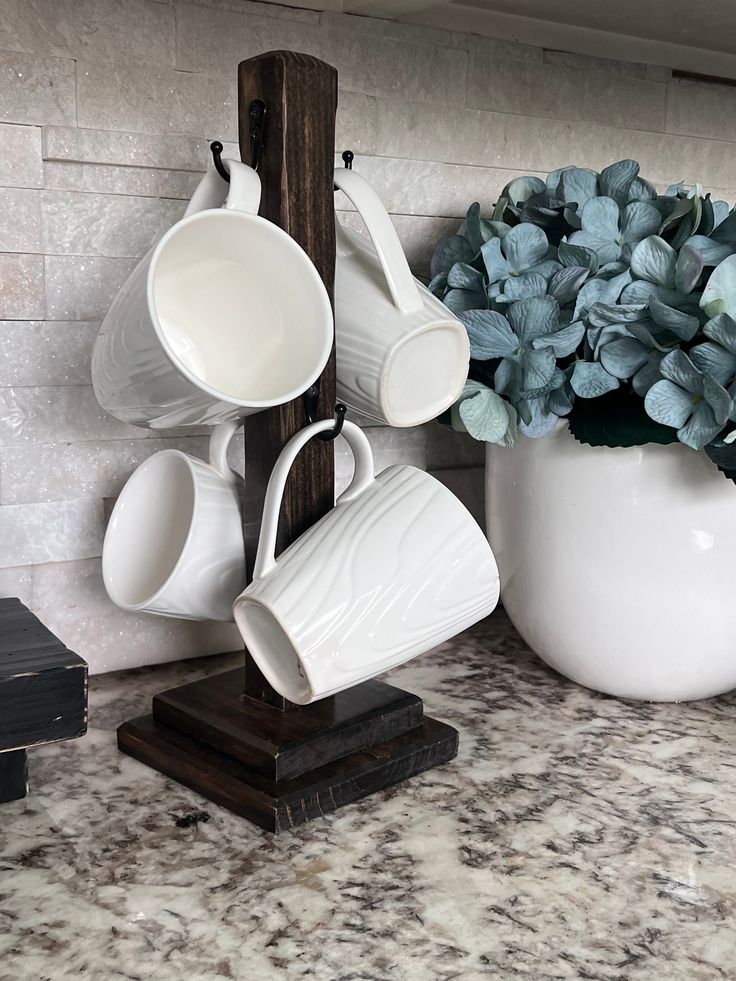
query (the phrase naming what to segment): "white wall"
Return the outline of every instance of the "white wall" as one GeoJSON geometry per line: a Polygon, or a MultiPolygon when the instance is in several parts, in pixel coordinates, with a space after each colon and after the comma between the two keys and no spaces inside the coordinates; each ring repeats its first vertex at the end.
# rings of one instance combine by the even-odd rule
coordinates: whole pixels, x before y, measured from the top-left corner
{"type": "MultiPolygon", "coordinates": [[[[101,318],[121,282],[154,238],[182,214],[185,201],[208,160],[207,141],[217,138],[232,144],[236,138],[236,64],[244,58],[277,47],[301,49],[335,64],[341,77],[336,149],[353,148],[358,167],[382,193],[416,272],[424,274],[435,241],[455,227],[471,200],[489,206],[510,175],[545,171],[570,162],[600,167],[624,155],[640,159],[646,176],[661,183],[698,180],[732,200],[736,94],[732,88],[672,80],[667,69],[593,58],[418,26],[234,0],[200,0],[191,3],[150,0],[4,0],[0,25],[0,559],[0,595],[18,595],[97,670],[193,655],[237,646],[235,629],[124,615],[111,606],[100,585],[99,560],[106,516],[125,479],[139,462],[166,445],[202,453],[202,434],[150,434],[107,417],[96,405],[89,381],[89,352],[101,318]]],[[[479,511],[483,448],[432,425],[412,432],[371,429],[380,467],[400,460],[437,470],[479,511]]],[[[348,464],[344,449],[338,447],[339,480],[344,483],[348,464]]],[[[342,217],[359,228],[354,213],[342,217]]]]}

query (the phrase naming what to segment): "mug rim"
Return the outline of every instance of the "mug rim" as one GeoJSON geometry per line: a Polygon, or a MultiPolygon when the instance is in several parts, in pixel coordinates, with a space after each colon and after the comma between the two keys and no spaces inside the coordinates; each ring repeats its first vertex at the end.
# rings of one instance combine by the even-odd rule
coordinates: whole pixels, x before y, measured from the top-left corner
{"type": "Polygon", "coordinates": [[[183,459],[187,465],[193,488],[193,498],[189,526],[177,560],[163,584],[153,593],[137,604],[132,604],[122,601],[115,590],[110,587],[109,578],[106,573],[105,544],[107,537],[107,529],[103,541],[102,564],[102,574],[104,585],[109,597],[117,606],[130,612],[146,611],[164,592],[179,571],[185,554],[194,534],[195,515],[201,494],[191,462],[198,462],[206,466],[211,465],[177,449],[169,448],[155,453],[136,468],[121,491],[111,513],[108,523],[109,530],[118,510],[122,506],[123,496],[133,480],[140,474],[145,475],[145,471],[150,469],[153,461],[165,456],[174,456],[183,459]]]}
{"type": "Polygon", "coordinates": [[[233,605],[233,617],[249,652],[268,681],[275,689],[281,693],[277,673],[273,671],[268,659],[261,657],[260,649],[255,653],[259,643],[246,639],[245,632],[238,617],[243,615],[243,608],[247,606],[254,606],[266,611],[273,619],[286,636],[294,651],[304,675],[308,691],[306,699],[295,698],[290,694],[285,697],[296,704],[307,705],[328,695],[319,695],[316,691],[311,672],[303,659],[298,653],[298,646],[288,626],[274,608],[272,603],[259,596],[246,595],[247,588],[238,596],[233,605]]]}
{"type": "Polygon", "coordinates": [[[161,347],[175,369],[187,378],[193,385],[218,402],[223,402],[238,408],[242,407],[264,409],[284,404],[302,395],[321,375],[329,359],[334,341],[334,316],[326,288],[311,259],[296,241],[276,224],[256,214],[221,207],[208,209],[186,216],[169,228],[154,247],[146,276],[146,295],[150,319],[161,347]],[[301,260],[305,260],[310,278],[315,282],[320,299],[324,321],[330,327],[326,330],[318,368],[309,377],[303,387],[298,387],[272,399],[251,400],[245,401],[234,398],[203,381],[178,357],[171,347],[159,319],[154,296],[154,272],[162,250],[173,236],[184,226],[214,215],[225,216],[264,225],[298,255],[301,260]]]}

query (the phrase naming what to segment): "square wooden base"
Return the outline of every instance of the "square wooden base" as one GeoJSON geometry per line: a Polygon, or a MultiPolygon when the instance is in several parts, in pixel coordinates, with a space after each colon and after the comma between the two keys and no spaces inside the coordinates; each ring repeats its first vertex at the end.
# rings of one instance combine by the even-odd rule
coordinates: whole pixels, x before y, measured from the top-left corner
{"type": "Polygon", "coordinates": [[[458,734],[452,727],[427,717],[416,729],[288,780],[273,781],[249,769],[241,763],[175,730],[155,724],[151,715],[122,724],[118,731],[118,744],[121,750],[265,829],[274,832],[292,828],[453,758],[457,754],[458,734]]]}
{"type": "Polygon", "coordinates": [[[242,694],[245,674],[240,669],[164,692],[153,699],[153,714],[127,722],[118,729],[119,749],[267,830],[276,832],[291,828],[453,758],[457,754],[458,734],[452,727],[423,715],[423,703],[417,696],[378,681],[370,681],[317,703],[284,711],[242,694]]]}

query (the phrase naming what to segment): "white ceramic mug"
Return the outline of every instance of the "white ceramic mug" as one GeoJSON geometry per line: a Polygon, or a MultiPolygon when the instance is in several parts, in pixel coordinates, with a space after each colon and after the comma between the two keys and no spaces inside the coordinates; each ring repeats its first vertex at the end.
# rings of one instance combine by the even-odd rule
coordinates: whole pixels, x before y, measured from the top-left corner
{"type": "Polygon", "coordinates": [[[138,467],[128,480],[113,509],[104,540],[102,560],[103,582],[112,601],[124,609],[186,619],[232,621],[232,604],[245,585],[245,556],[238,476],[227,466],[227,445],[240,423],[218,425],[210,438],[209,464],[173,448],[156,453],[138,467]]]}
{"type": "Polygon", "coordinates": [[[205,174],[185,214],[144,257],[119,292],[105,318],[93,352],[92,371],[95,394],[102,408],[126,423],[154,428],[218,423],[241,418],[297,397],[316,380],[328,360],[333,342],[333,320],[328,294],[313,264],[297,243],[276,225],[258,216],[261,187],[257,173],[241,162],[229,160],[230,188],[213,169],[205,174]]]}
{"type": "Polygon", "coordinates": [[[308,704],[368,679],[431,649],[492,612],[499,596],[499,578],[495,560],[485,535],[467,510],[445,486],[425,472],[408,465],[392,466],[375,477],[373,457],[367,438],[357,426],[345,421],[343,432],[356,459],[353,479],[332,510],[275,559],[274,553],[281,500],[290,467],[306,441],[335,424],[328,420],[314,423],[294,436],[281,453],[268,484],[253,581],[235,602],[234,616],[248,649],[266,678],[279,693],[297,704],[308,704]]]}
{"type": "Polygon", "coordinates": [[[335,170],[334,184],[352,200],[368,229],[370,241],[337,223],[337,255],[335,281],[335,322],[338,399],[369,417],[394,427],[416,426],[437,417],[457,399],[466,381],[469,362],[469,343],[464,326],[435,296],[413,277],[393,224],[377,194],[359,174],[346,168],[335,170]]]}

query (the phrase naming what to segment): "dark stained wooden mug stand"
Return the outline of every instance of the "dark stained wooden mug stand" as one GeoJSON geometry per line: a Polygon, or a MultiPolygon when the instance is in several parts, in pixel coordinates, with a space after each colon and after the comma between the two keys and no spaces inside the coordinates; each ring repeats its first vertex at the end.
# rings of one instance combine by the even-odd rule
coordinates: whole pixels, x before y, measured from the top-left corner
{"type": "MultiPolygon", "coordinates": [[[[293,827],[455,757],[459,738],[453,727],[424,716],[421,698],[382,682],[372,680],[308,706],[290,704],[269,685],[246,650],[245,667],[161,693],[153,699],[153,714],[123,724],[118,731],[119,749],[271,832],[293,827]]],[[[337,75],[335,69],[310,56],[280,50],[249,59],[239,65],[239,124],[241,157],[251,162],[250,105],[258,98],[267,105],[265,136],[259,169],[263,190],[260,214],[285,229],[311,257],[332,298],[335,261],[335,231],[333,178],[337,75]]],[[[306,422],[303,400],[297,400],[246,420],[245,534],[248,569],[252,570],[267,480],[283,446],[306,422]]],[[[279,531],[280,551],[334,506],[334,444],[315,439],[302,451],[288,478],[279,531]]],[[[321,378],[318,418],[332,417],[335,403],[335,348],[321,378]]]]}

